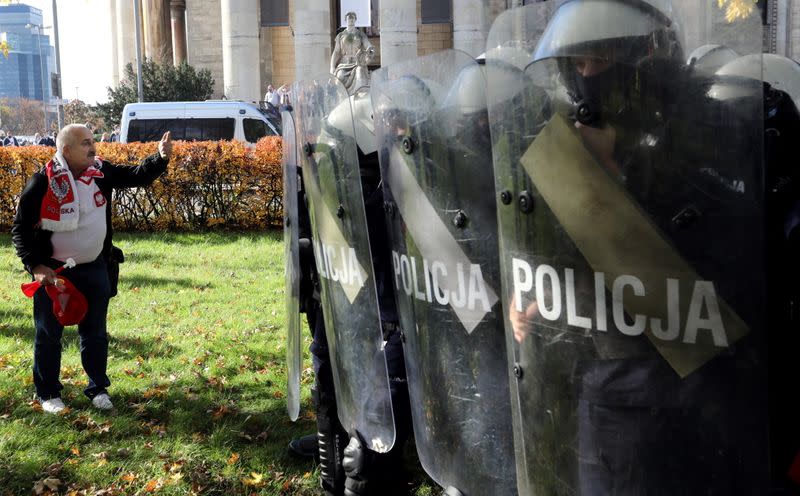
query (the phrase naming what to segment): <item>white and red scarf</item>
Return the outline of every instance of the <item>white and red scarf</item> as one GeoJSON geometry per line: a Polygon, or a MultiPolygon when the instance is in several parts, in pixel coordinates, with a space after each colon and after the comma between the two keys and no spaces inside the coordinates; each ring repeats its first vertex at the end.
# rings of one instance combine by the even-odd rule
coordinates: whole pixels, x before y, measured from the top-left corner
{"type": "MultiPolygon", "coordinates": [[[[40,224],[42,229],[54,232],[67,232],[77,229],[79,220],[80,202],[77,192],[75,180],[61,152],[57,152],[53,158],[46,164],[45,171],[48,182],[48,189],[43,199],[40,211],[40,224]]],[[[95,166],[89,167],[76,179],[87,185],[92,185],[96,177],[105,177],[101,171],[102,164],[101,160],[95,158],[95,166]]],[[[95,194],[100,193],[98,186],[94,184],[96,190],[95,194]]]]}

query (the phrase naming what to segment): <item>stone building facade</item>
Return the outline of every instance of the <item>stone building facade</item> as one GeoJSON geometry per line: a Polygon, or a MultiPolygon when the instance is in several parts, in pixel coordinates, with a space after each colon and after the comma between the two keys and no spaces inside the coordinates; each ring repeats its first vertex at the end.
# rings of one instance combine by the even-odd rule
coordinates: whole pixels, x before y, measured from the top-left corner
{"type": "MultiPolygon", "coordinates": [[[[257,101],[261,99],[268,83],[279,86],[299,79],[318,76],[327,72],[334,37],[339,26],[340,0],[142,0],[143,52],[149,57],[178,62],[185,60],[194,67],[209,69],[216,82],[214,97],[257,101]]],[[[476,56],[482,53],[489,27],[498,14],[510,8],[540,0],[393,0],[372,0],[372,24],[366,31],[376,51],[373,67],[449,48],[457,48],[476,56]]],[[[764,24],[763,50],[800,59],[800,0],[759,0],[760,17],[756,14],[749,21],[764,24]]],[[[111,9],[116,28],[117,64],[121,68],[135,57],[131,0],[108,0],[117,6],[111,9]]],[[[692,10],[683,27],[688,39],[702,37],[704,32],[725,23],[722,12],[715,3],[695,0],[672,0],[692,10]]],[[[743,51],[752,51],[753,47],[737,47],[743,51]]],[[[734,27],[731,27],[731,39],[735,38],[734,27]]]]}

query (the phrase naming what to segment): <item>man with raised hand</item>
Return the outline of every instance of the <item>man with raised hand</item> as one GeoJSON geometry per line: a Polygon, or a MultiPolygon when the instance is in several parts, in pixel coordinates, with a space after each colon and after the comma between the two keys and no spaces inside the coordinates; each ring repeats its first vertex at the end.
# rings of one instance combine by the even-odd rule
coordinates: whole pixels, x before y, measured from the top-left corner
{"type": "Polygon", "coordinates": [[[23,190],[12,228],[12,241],[25,268],[42,287],[33,295],[33,310],[35,329],[33,375],[36,394],[45,412],[57,413],[65,408],[60,392],[63,387],[59,381],[62,326],[53,311],[53,304],[44,287],[58,283],[54,270],[72,257],[77,265],[58,274],[71,281],[86,298],[89,308],[78,326],[82,364],[89,380],[84,392],[98,410],[111,410],[113,405],[107,391],[110,381],[106,373],[108,350],[106,322],[109,299],[116,294],[116,270],[108,270],[115,265],[112,244],[111,204],[113,188],[146,187],[166,171],[172,148],[170,132],[166,132],[158,146],[158,152],[146,158],[136,167],[118,166],[97,158],[92,132],[85,125],[69,124],[59,132],[56,142],[56,154],[43,169],[34,174],[23,190]]]}

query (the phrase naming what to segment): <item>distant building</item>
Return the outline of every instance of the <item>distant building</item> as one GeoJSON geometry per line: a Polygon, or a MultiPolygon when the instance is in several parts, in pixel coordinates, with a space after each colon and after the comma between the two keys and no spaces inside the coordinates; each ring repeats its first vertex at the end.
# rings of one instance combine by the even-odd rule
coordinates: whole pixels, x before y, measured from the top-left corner
{"type": "Polygon", "coordinates": [[[41,32],[43,21],[42,10],[23,4],[0,6],[0,40],[5,41],[10,45],[9,55],[7,59],[0,54],[0,98],[5,97],[15,98],[19,97],[49,102],[52,96],[50,74],[55,71],[54,49],[51,45],[49,36],[41,32]]]}

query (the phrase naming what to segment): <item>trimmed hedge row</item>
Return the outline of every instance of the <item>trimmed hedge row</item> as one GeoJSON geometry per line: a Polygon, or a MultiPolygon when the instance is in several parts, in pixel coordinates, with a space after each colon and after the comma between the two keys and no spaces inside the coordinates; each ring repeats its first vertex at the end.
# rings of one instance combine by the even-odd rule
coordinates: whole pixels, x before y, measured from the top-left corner
{"type": "MultiPolygon", "coordinates": [[[[217,228],[235,230],[253,230],[280,226],[282,221],[281,137],[265,137],[258,142],[254,149],[249,149],[239,142],[175,142],[172,159],[167,172],[150,187],[115,191],[113,221],[115,229],[131,231],[198,230],[217,228]]],[[[6,231],[10,229],[20,192],[32,174],[47,163],[55,152],[55,148],[38,146],[21,147],[0,147],[0,228],[6,231]]],[[[97,155],[115,164],[134,165],[157,150],[157,143],[97,143],[97,155]]]]}

